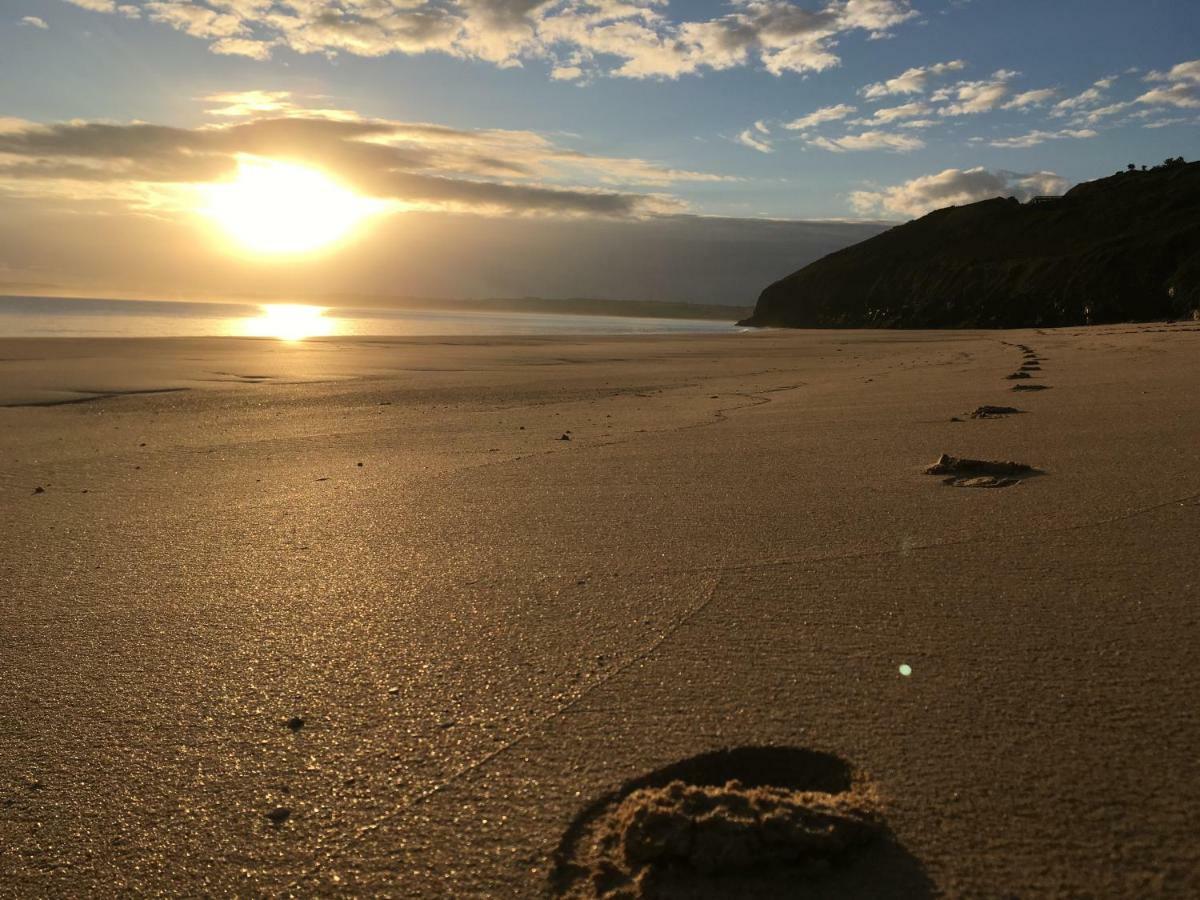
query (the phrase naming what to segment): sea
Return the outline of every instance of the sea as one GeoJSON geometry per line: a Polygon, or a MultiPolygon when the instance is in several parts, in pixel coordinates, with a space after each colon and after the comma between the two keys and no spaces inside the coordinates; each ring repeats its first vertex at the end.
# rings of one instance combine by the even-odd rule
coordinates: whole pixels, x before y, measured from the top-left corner
{"type": "Polygon", "coordinates": [[[301,303],[274,302],[266,304],[9,296],[0,298],[0,337],[171,337],[216,336],[268,337],[296,340],[314,337],[359,336],[497,336],[665,334],[695,332],[720,333],[740,330],[730,321],[517,312],[325,307],[301,303]]]}

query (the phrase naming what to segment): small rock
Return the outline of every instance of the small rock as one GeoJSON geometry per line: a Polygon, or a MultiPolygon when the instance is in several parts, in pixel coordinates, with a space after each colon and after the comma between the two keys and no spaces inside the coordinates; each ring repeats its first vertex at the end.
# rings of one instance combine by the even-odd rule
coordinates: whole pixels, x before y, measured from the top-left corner
{"type": "Polygon", "coordinates": [[[1022,412],[1016,408],[1003,406],[985,405],[976,408],[971,414],[971,418],[977,419],[1001,417],[1022,412]]]}
{"type": "Polygon", "coordinates": [[[363,467],[365,463],[361,462],[357,462],[357,467],[363,467]]]}
{"type": "Polygon", "coordinates": [[[275,807],[266,813],[266,818],[276,825],[280,825],[290,817],[291,813],[291,809],[286,807],[275,807]]]}
{"type": "MultiPolygon", "coordinates": [[[[561,441],[570,441],[571,439],[570,434],[565,433],[558,439],[561,441]]],[[[38,488],[39,492],[42,489],[38,488]]]]}
{"type": "Polygon", "coordinates": [[[33,495],[46,493],[44,487],[40,486],[36,486],[33,491],[33,495]]]}
{"type": "Polygon", "coordinates": [[[302,717],[294,716],[287,723],[287,727],[296,732],[303,728],[305,724],[305,721],[302,717]]]}
{"type": "Polygon", "coordinates": [[[400,691],[399,687],[394,686],[388,688],[388,695],[397,695],[400,691]]]}

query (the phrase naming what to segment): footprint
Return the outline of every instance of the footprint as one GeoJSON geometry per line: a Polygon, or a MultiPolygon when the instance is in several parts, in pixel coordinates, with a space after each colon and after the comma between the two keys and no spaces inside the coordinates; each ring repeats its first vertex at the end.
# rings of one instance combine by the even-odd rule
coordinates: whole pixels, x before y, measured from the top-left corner
{"type": "Polygon", "coordinates": [[[945,476],[942,484],[955,487],[976,488],[1001,488],[1015,486],[1025,478],[1041,474],[1040,470],[1022,463],[979,460],[975,459],[954,457],[943,453],[938,461],[925,469],[925,474],[945,476]]]}
{"type": "Polygon", "coordinates": [[[725,898],[794,896],[799,889],[806,896],[880,896],[931,897],[932,886],[919,864],[897,844],[884,822],[871,786],[855,780],[847,763],[831,754],[786,747],[742,747],[693,757],[635,779],[591,804],[576,817],[559,845],[550,877],[551,895],[571,898],[716,897],[725,898]]]}
{"type": "Polygon", "coordinates": [[[1016,408],[1004,406],[984,405],[976,408],[970,415],[970,418],[977,419],[997,418],[1020,413],[1023,411],[1016,408]]]}

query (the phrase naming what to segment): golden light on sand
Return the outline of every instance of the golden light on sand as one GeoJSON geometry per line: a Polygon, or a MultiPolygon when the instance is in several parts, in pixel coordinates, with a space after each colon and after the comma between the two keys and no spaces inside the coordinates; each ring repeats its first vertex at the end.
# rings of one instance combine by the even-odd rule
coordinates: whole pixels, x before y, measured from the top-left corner
{"type": "Polygon", "coordinates": [[[260,255],[286,255],[314,251],[348,237],[366,218],[381,208],[382,203],[358,195],[319,170],[269,159],[241,157],[235,180],[206,186],[200,211],[212,220],[242,249],[260,255]]]}
{"type": "Polygon", "coordinates": [[[312,337],[327,336],[336,333],[336,322],[324,316],[326,308],[299,304],[268,304],[261,307],[262,315],[243,321],[242,332],[245,336],[258,337],[271,337],[287,341],[298,341],[312,337]]]}

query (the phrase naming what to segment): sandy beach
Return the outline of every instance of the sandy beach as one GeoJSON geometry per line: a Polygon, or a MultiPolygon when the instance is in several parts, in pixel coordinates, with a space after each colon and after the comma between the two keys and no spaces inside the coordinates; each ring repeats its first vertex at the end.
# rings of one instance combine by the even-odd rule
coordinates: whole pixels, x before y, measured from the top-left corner
{"type": "Polygon", "coordinates": [[[250,339],[0,339],[0,896],[11,897],[158,895],[477,897],[587,896],[605,881],[584,844],[606,797],[665,767],[723,748],[757,748],[717,758],[726,775],[770,752],[799,753],[824,789],[862,798],[881,835],[825,872],[712,877],[674,887],[684,895],[846,897],[1186,897],[1200,895],[1200,660],[1200,565],[1200,325],[1188,324],[1006,332],[789,332],[581,338],[315,340],[296,344],[250,339]],[[943,455],[1032,466],[1002,489],[959,488],[924,470],[943,455]],[[972,419],[984,404],[1020,411],[972,419]]]}

